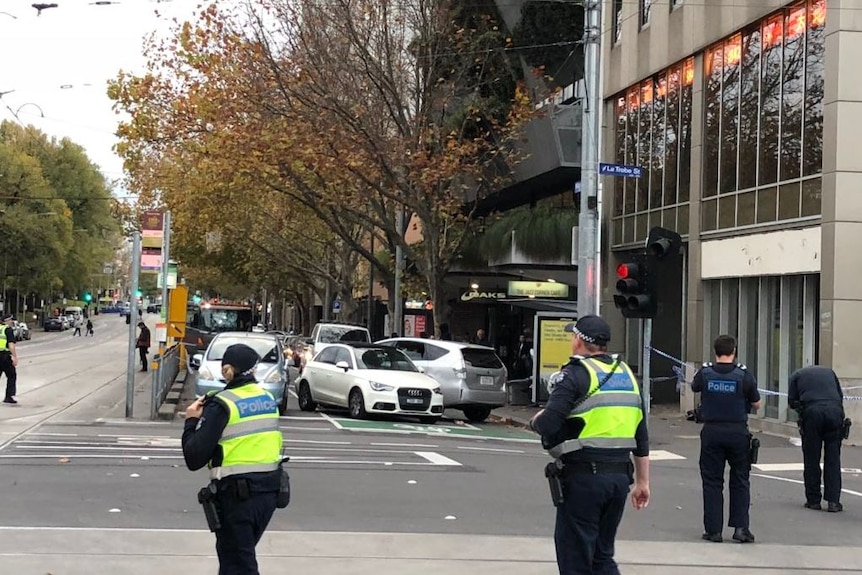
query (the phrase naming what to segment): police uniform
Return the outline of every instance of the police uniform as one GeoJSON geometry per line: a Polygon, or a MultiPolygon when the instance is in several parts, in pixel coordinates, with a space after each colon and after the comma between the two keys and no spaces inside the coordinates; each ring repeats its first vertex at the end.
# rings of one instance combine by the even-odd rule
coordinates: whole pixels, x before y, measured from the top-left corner
{"type": "MultiPolygon", "coordinates": [[[[557,506],[555,542],[560,575],[600,574],[617,575],[619,571],[613,558],[616,532],[622,517],[633,476],[632,453],[640,457],[648,457],[649,449],[641,389],[635,376],[625,363],[606,353],[587,357],[573,356],[554,379],[551,393],[546,407],[532,422],[533,429],[541,434],[543,445],[551,456],[563,463],[562,475],[563,503],[557,506]]],[[[610,330],[605,321],[597,316],[586,316],[566,327],[566,331],[576,333],[583,341],[605,345],[610,338],[610,330]]]]}
{"type": "Polygon", "coordinates": [[[838,512],[843,510],[840,500],[842,483],[840,454],[845,414],[843,407],[843,392],[836,374],[831,368],[814,365],[797,370],[790,376],[788,399],[789,405],[800,413],[799,426],[802,438],[806,508],[822,510],[821,497],[828,502],[827,511],[838,512]],[[823,491],[821,491],[821,453],[823,453],[823,491]]]}
{"type": "Polygon", "coordinates": [[[723,507],[723,487],[725,463],[730,465],[730,512],[728,526],[735,528],[733,539],[742,542],[751,542],[755,540],[749,529],[751,436],[747,426],[747,421],[750,404],[758,402],[760,398],[754,378],[744,365],[728,363],[704,363],[692,382],[692,390],[701,393],[700,420],[704,423],[701,434],[700,468],[703,490],[703,505],[704,539],[717,542],[722,541],[723,507]]]}
{"type": "Polygon", "coordinates": [[[186,421],[182,440],[183,452],[188,468],[193,471],[208,465],[214,487],[221,526],[216,531],[216,547],[220,566],[219,575],[246,575],[259,573],[254,550],[275,510],[281,478],[280,468],[282,444],[277,403],[273,397],[259,386],[252,375],[260,356],[245,344],[235,344],[226,350],[222,361],[240,372],[223,390],[208,397],[200,419],[191,418],[186,421]]]}
{"type": "Polygon", "coordinates": [[[6,377],[6,385],[5,396],[3,402],[11,404],[17,403],[14,397],[17,393],[17,371],[13,361],[12,348],[15,344],[16,340],[13,327],[4,324],[13,317],[8,315],[3,318],[3,324],[0,328],[0,370],[6,377]]]}

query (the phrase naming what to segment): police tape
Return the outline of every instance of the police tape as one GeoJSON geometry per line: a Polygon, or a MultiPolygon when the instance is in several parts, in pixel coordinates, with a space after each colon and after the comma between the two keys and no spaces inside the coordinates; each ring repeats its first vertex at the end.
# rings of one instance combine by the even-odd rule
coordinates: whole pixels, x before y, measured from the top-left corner
{"type": "MultiPolygon", "coordinates": [[[[685,383],[685,374],[684,369],[686,362],[656,348],[651,346],[646,346],[650,351],[677,364],[671,368],[676,377],[660,378],[650,381],[669,381],[677,378],[677,390],[679,390],[681,384],[685,383]]],[[[786,397],[788,393],[762,389],[758,389],[762,394],[767,395],[782,396],[786,397]]],[[[854,401],[862,401],[862,396],[850,395],[844,395],[842,399],[854,401]]],[[[862,386],[854,386],[850,387],[843,387],[842,391],[853,391],[862,389],[862,386]]]]}

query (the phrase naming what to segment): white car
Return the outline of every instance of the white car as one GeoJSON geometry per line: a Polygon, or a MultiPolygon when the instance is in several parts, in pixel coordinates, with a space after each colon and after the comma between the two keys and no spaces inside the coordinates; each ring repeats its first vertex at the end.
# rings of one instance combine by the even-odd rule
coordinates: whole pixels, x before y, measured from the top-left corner
{"type": "Polygon", "coordinates": [[[372,413],[416,416],[424,423],[436,423],[443,415],[443,396],[438,382],[425,374],[402,352],[394,348],[359,342],[348,344],[331,344],[324,348],[305,366],[297,386],[299,405],[303,411],[313,411],[318,404],[346,408],[352,418],[363,418],[372,413]]]}

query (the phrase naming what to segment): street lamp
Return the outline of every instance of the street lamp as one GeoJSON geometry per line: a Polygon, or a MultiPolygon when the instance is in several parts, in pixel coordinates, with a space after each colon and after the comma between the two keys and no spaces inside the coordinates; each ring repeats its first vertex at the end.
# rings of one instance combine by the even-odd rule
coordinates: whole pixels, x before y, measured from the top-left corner
{"type": "Polygon", "coordinates": [[[27,106],[32,106],[36,107],[39,111],[40,117],[44,118],[45,117],[44,113],[42,109],[39,105],[32,102],[27,102],[18,107],[14,115],[16,119],[20,122],[18,115],[23,108],[27,106]]]}
{"type": "Polygon", "coordinates": [[[48,9],[53,8],[57,8],[59,4],[53,3],[35,3],[30,5],[37,10],[37,16],[40,16],[42,11],[48,9]]]}

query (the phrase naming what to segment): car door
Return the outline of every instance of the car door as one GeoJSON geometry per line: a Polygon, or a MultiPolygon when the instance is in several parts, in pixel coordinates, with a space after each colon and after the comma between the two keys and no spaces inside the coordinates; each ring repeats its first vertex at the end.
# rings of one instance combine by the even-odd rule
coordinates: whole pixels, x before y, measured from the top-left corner
{"type": "Polygon", "coordinates": [[[335,364],[342,362],[346,362],[349,367],[347,373],[341,368],[335,367],[331,380],[331,388],[333,400],[340,406],[348,407],[348,397],[350,389],[356,376],[356,366],[350,350],[346,347],[338,346],[335,353],[335,364]]]}
{"type": "Polygon", "coordinates": [[[458,404],[461,398],[461,389],[462,381],[452,365],[456,353],[445,348],[431,343],[424,343],[422,359],[418,361],[414,360],[417,365],[421,365],[425,372],[439,383],[443,393],[444,405],[453,405],[458,404]]]}
{"type": "Polygon", "coordinates": [[[321,351],[315,358],[311,373],[311,386],[312,394],[315,400],[324,403],[334,403],[332,388],[332,379],[335,369],[335,359],[337,347],[328,347],[321,351]]]}

